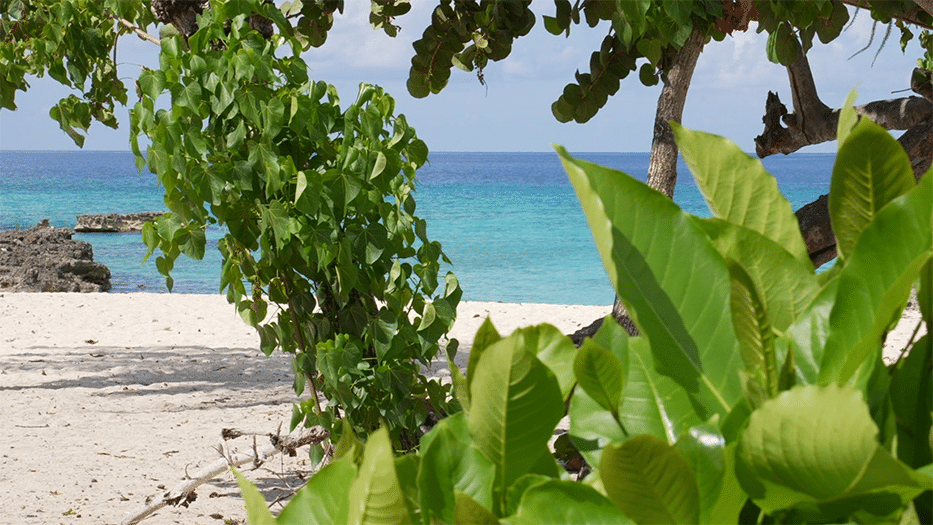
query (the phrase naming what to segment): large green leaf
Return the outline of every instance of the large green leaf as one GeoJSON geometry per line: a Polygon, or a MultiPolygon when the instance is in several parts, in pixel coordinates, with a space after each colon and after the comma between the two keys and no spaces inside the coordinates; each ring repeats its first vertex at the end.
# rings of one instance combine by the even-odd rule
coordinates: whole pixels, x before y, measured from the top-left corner
{"type": "Polygon", "coordinates": [[[721,498],[721,491],[726,474],[725,467],[725,439],[715,424],[705,423],[690,428],[688,432],[684,433],[675,445],[676,449],[686,458],[696,478],[700,504],[701,523],[711,523],[708,519],[721,498]]]}
{"type": "Polygon", "coordinates": [[[741,359],[730,316],[722,314],[729,311],[729,278],[722,258],[711,245],[708,238],[683,210],[662,194],[621,172],[573,158],[561,147],[556,147],[582,205],[606,269],[619,295],[642,334],[649,340],[657,369],[679,383],[693,398],[704,419],[715,413],[725,415],[742,394],[737,372],[741,359]]]}
{"type": "Polygon", "coordinates": [[[769,513],[784,509],[796,508],[810,519],[837,519],[861,510],[868,510],[877,515],[884,515],[921,492],[921,487],[914,479],[912,470],[894,459],[877,441],[878,430],[858,389],[829,385],[795,387],[768,401],[752,414],[747,427],[742,433],[736,454],[736,472],[743,488],[764,512],[769,513]]]}
{"type": "Polygon", "coordinates": [[[507,523],[514,525],[538,525],[542,523],[561,523],[585,525],[595,525],[600,524],[611,525],[632,523],[613,504],[610,500],[592,488],[577,482],[558,480],[550,480],[533,486],[524,492],[515,514],[507,518],[507,523]]]}
{"type": "Polygon", "coordinates": [[[748,499],[747,495],[741,488],[735,472],[735,451],[738,443],[733,442],[725,447],[723,455],[723,474],[718,498],[712,508],[708,508],[708,502],[703,499],[701,490],[701,522],[713,524],[726,523],[738,523],[741,510],[748,499]]]}
{"type": "Polygon", "coordinates": [[[298,491],[277,517],[279,525],[319,524],[346,523],[349,507],[349,492],[351,484],[357,473],[352,456],[346,456],[331,463],[312,477],[302,489],[298,491]]]}
{"type": "Polygon", "coordinates": [[[486,457],[473,447],[466,417],[462,412],[439,422],[422,441],[421,463],[418,475],[422,510],[425,514],[431,512],[444,522],[454,523],[456,503],[456,491],[460,491],[470,496],[474,501],[488,509],[492,509],[492,486],[496,468],[486,457]]]}
{"type": "Polygon", "coordinates": [[[720,136],[688,129],[674,123],[673,127],[678,146],[698,185],[715,217],[760,233],[783,247],[802,263],[809,265],[812,274],[812,266],[806,246],[800,233],[798,221],[788,200],[781,192],[775,178],[765,170],[760,161],[747,155],[733,142],[720,136]]]}
{"type": "Polygon", "coordinates": [[[520,344],[517,338],[506,338],[487,347],[472,373],[473,377],[471,389],[471,410],[468,416],[469,428],[475,445],[496,467],[494,490],[502,501],[508,486],[521,475],[529,472],[541,460],[541,456],[549,456],[546,445],[564,411],[560,387],[552,371],[520,344]]]}
{"type": "Polygon", "coordinates": [[[732,260],[739,264],[752,280],[766,306],[771,324],[779,331],[783,331],[802,315],[819,291],[819,286],[809,258],[804,261],[797,259],[781,245],[757,231],[716,218],[696,219],[698,223],[709,236],[716,249],[728,260],[732,260]]]}
{"type": "Polygon", "coordinates": [[[370,435],[363,454],[363,458],[358,475],[351,485],[349,493],[350,501],[347,524],[401,524],[409,521],[409,516],[400,484],[396,473],[391,442],[388,432],[385,428],[381,428],[370,435]]]}
{"type": "Polygon", "coordinates": [[[918,279],[922,267],[933,254],[933,176],[926,176],[914,189],[886,205],[864,230],[848,262],[840,274],[837,300],[830,317],[830,329],[821,365],[820,380],[847,382],[872,352],[880,352],[882,335],[900,315],[914,282],[918,279]]]}
{"type": "Polygon", "coordinates": [[[474,376],[472,372],[476,367],[483,352],[488,347],[502,338],[489,317],[487,317],[481,325],[474,337],[473,344],[469,352],[467,374],[467,396],[469,393],[469,388],[471,387],[474,376]]]}
{"type": "Polygon", "coordinates": [[[232,470],[240,489],[247,508],[247,520],[250,525],[276,525],[277,522],[268,509],[266,500],[255,486],[234,468],[232,470]]]}
{"type": "Polygon", "coordinates": [[[794,362],[797,374],[796,380],[800,384],[816,384],[819,380],[819,372],[826,341],[829,334],[829,320],[835,301],[838,289],[839,279],[835,278],[826,283],[804,312],[786,331],[787,339],[786,343],[790,344],[794,355],[794,362]]]}
{"type": "Polygon", "coordinates": [[[640,524],[660,524],[664,523],[693,524],[698,523],[700,507],[699,495],[695,477],[690,464],[684,456],[661,438],[649,435],[639,435],[622,444],[611,444],[604,449],[599,466],[601,478],[609,499],[631,519],[640,524]]]}
{"type": "Polygon", "coordinates": [[[757,404],[755,397],[748,392],[751,383],[757,384],[768,397],[777,393],[778,375],[775,353],[775,339],[768,314],[754,283],[742,267],[730,259],[729,266],[732,289],[732,316],[737,336],[740,342],[743,359],[746,367],[745,381],[746,397],[755,407],[757,404]]]}
{"type": "Polygon", "coordinates": [[[576,390],[571,400],[570,411],[570,440],[592,466],[599,464],[603,448],[609,443],[625,441],[630,435],[649,434],[662,438],[669,444],[674,444],[683,431],[702,422],[693,409],[691,402],[685,391],[674,380],[660,374],[654,369],[651,351],[643,337],[628,339],[629,343],[625,348],[613,347],[612,352],[617,356],[628,354],[625,360],[630,363],[626,387],[620,405],[619,422],[615,420],[610,412],[598,404],[583,389],[576,390]],[[619,426],[624,425],[626,432],[619,426]]]}
{"type": "Polygon", "coordinates": [[[857,122],[859,118],[854,107],[854,103],[858,95],[857,89],[853,88],[847,95],[845,100],[840,110],[837,127],[837,145],[841,148],[857,122]]]}
{"type": "Polygon", "coordinates": [[[933,340],[928,333],[914,345],[907,357],[899,362],[891,375],[890,396],[897,423],[897,452],[898,458],[914,468],[933,462],[933,445],[930,440],[931,432],[931,413],[933,413],[933,340]]]}
{"type": "Polygon", "coordinates": [[[535,326],[523,327],[506,338],[513,341],[515,345],[522,347],[534,355],[553,372],[560,386],[562,398],[567,399],[573,388],[575,381],[573,370],[573,365],[577,350],[572,341],[553,325],[543,324],[535,326]]]}
{"type": "Polygon", "coordinates": [[[500,522],[496,515],[471,498],[470,496],[462,492],[456,491],[456,499],[455,518],[453,522],[458,524],[489,525],[496,525],[500,522]]]}
{"type": "Polygon", "coordinates": [[[829,210],[840,256],[844,259],[850,258],[862,232],[887,203],[910,190],[914,185],[914,178],[910,160],[903,148],[888,132],[867,118],[863,118],[857,123],[841,146],[834,166],[829,197],[829,210]]]}

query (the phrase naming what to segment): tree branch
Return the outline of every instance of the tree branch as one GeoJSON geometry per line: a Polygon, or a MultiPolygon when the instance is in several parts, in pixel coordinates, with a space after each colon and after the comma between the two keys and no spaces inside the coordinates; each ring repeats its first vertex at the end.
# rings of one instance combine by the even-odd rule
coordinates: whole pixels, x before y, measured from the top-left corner
{"type": "Polygon", "coordinates": [[[932,16],[933,16],[933,0],[913,0],[918,6],[932,16]]]}
{"type": "MultiPolygon", "coordinates": [[[[893,18],[913,25],[927,29],[933,29],[933,26],[919,19],[918,14],[921,10],[925,11],[933,15],[930,8],[933,8],[933,0],[912,0],[918,5],[918,9],[911,12],[891,15],[893,18]]],[[[870,11],[870,6],[867,0],[840,0],[842,3],[870,11]]]]}
{"type": "Polygon", "coordinates": [[[127,28],[131,29],[141,40],[148,41],[157,45],[160,45],[160,39],[155,37],[147,32],[143,30],[136,25],[122,18],[115,16],[113,18],[127,28]]]}
{"type": "MultiPolygon", "coordinates": [[[[798,127],[798,121],[808,124],[808,119],[800,119],[794,114],[788,114],[786,108],[776,93],[769,92],[765,115],[762,120],[765,124],[765,131],[755,139],[757,155],[762,158],[779,153],[789,154],[805,146],[835,140],[840,109],[833,109],[824,115],[820,131],[815,133],[815,128],[810,127],[808,134],[798,127]],[[783,120],[787,127],[780,125],[783,120]]],[[[933,104],[922,98],[913,96],[899,99],[876,101],[855,107],[856,113],[866,117],[889,130],[906,130],[922,122],[933,114],[933,104]]]]}

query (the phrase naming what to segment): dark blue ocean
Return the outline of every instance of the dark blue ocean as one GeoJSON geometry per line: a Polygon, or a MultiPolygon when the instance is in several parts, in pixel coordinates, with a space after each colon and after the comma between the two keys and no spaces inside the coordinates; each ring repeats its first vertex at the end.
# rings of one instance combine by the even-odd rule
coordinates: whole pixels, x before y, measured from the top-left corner
{"type": "MultiPolygon", "coordinates": [[[[418,176],[417,214],[427,220],[429,237],[441,241],[464,290],[464,300],[599,305],[611,304],[614,296],[575,195],[555,153],[470,153],[434,152],[418,176]]],[[[136,171],[132,153],[88,151],[68,152],[0,151],[0,229],[29,228],[45,218],[58,227],[74,227],[76,215],[87,213],[125,213],[163,210],[161,189],[152,173],[136,171]]],[[[74,237],[92,243],[96,260],[111,268],[113,292],[167,292],[153,260],[142,264],[146,250],[138,233],[120,234],[78,234],[74,237]]],[[[801,154],[765,159],[764,163],[796,209],[828,191],[834,154],[801,154]]],[[[201,262],[179,257],[174,271],[175,293],[219,293],[220,254],[215,249],[221,230],[207,233],[213,247],[201,262]]],[[[648,153],[584,153],[577,156],[624,171],[644,181],[648,163],[648,153]]],[[[683,163],[674,199],[689,212],[704,216],[710,213],[683,163]]]]}

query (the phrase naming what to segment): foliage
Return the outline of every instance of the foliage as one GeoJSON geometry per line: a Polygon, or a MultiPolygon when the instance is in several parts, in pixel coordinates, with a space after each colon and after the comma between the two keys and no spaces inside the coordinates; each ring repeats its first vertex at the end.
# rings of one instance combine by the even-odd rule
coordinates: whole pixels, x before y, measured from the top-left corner
{"type": "MultiPolygon", "coordinates": [[[[562,122],[585,122],[595,116],[630,73],[637,71],[641,83],[654,86],[663,78],[674,57],[694,31],[705,39],[720,40],[735,30],[746,31],[750,20],[758,20],[758,31],[768,31],[767,53],[772,61],[787,65],[797,58],[798,48],[810,49],[815,36],[824,44],[835,40],[851,16],[841,0],[807,0],[722,2],[718,0],[675,2],[665,0],[585,1],[555,0],[554,16],[543,16],[544,28],[552,34],[569,36],[573,27],[582,23],[593,29],[604,22],[611,26],[599,49],[592,53],[588,71],[578,71],[552,106],[553,115],[562,122]]],[[[75,88],[77,93],[62,100],[51,113],[79,146],[92,118],[115,127],[112,112],[115,103],[126,104],[126,90],[116,78],[113,52],[117,37],[154,23],[148,0],[104,0],[100,2],[35,0],[13,0],[1,4],[0,33],[0,107],[15,109],[15,91],[28,89],[27,75],[49,75],[61,83],[75,88]]],[[[501,61],[509,55],[516,40],[528,34],[537,21],[528,0],[503,2],[495,0],[439,0],[429,25],[415,43],[408,82],[408,92],[417,98],[440,92],[447,84],[453,67],[476,72],[481,83],[489,61],[501,61]]],[[[289,21],[287,34],[302,48],[323,46],[337,14],[343,11],[345,0],[284,1],[278,11],[289,21]]],[[[860,6],[878,23],[893,24],[895,19],[913,16],[922,24],[933,25],[933,18],[910,0],[870,0],[860,6]]],[[[372,0],[370,24],[391,36],[398,35],[397,19],[410,11],[410,0],[372,0]]],[[[933,69],[933,37],[927,29],[914,36],[907,22],[897,21],[902,49],[916,36],[926,53],[917,63],[923,68],[933,69]]],[[[168,26],[162,26],[166,35],[177,34],[168,26]]]]}
{"type": "MultiPolygon", "coordinates": [[[[899,317],[913,285],[919,283],[922,322],[933,329],[933,171],[915,186],[893,138],[867,119],[859,120],[841,146],[833,175],[831,199],[850,202],[834,215],[835,231],[854,240],[834,269],[818,276],[808,262],[790,205],[760,163],[723,138],[675,127],[678,142],[714,216],[704,219],[685,213],[667,198],[626,174],[570,157],[561,147],[557,149],[579,196],[610,277],[642,334],[632,338],[610,318],[579,350],[550,326],[527,327],[501,338],[488,320],[478,332],[465,379],[456,386],[465,411],[443,420],[425,436],[420,451],[392,460],[383,431],[373,435],[361,455],[348,453],[317,474],[332,479],[344,474],[340,486],[309,483],[275,520],[262,505],[263,517],[253,523],[296,524],[308,505],[333,491],[366,522],[379,523],[770,523],[924,523],[931,519],[933,358],[930,335],[907,344],[907,355],[886,369],[881,360],[883,334],[899,317]],[[546,448],[569,398],[569,441],[595,470],[581,482],[571,480],[546,448]],[[366,499],[348,492],[367,485],[366,499]],[[886,194],[874,191],[884,181],[886,194]]],[[[843,115],[843,127],[856,121],[843,115]]]]}
{"type": "MultiPolygon", "coordinates": [[[[687,2],[659,0],[585,1],[555,0],[554,16],[543,16],[544,29],[553,34],[569,36],[573,26],[584,23],[591,29],[606,21],[610,27],[598,50],[592,53],[588,71],[575,71],[574,79],[552,105],[552,112],[558,121],[585,123],[596,115],[628,75],[636,71],[641,84],[651,87],[663,79],[675,56],[694,31],[705,40],[722,40],[726,34],[747,29],[750,20],[758,20],[758,31],[768,31],[767,53],[770,60],[786,65],[796,60],[800,46],[809,51],[815,37],[825,44],[838,37],[850,16],[845,4],[839,0],[805,0],[737,2],[710,0],[687,2]]],[[[535,21],[527,2],[499,2],[492,0],[454,2],[440,1],[422,38],[415,43],[408,84],[409,93],[419,98],[438,93],[446,86],[453,67],[476,72],[481,82],[488,60],[503,60],[510,52],[514,41],[528,33],[535,21]]],[[[914,13],[922,23],[933,24],[933,18],[909,1],[876,0],[864,6],[875,20],[888,24],[896,17],[914,13]]],[[[920,61],[921,66],[930,62],[929,31],[922,31],[918,39],[927,49],[926,57],[920,61]]],[[[915,36],[901,21],[902,47],[915,36]]]]}
{"type": "Polygon", "coordinates": [[[299,40],[289,37],[289,24],[276,8],[245,1],[215,4],[200,17],[199,30],[186,41],[178,37],[163,40],[159,70],[143,70],[139,80],[139,101],[131,111],[132,143],[139,164],[158,174],[170,212],[142,230],[150,252],[162,249],[156,263],[172,288],[170,272],[180,252],[197,259],[204,255],[206,226],[225,226],[226,232],[218,247],[223,255],[221,286],[246,322],[258,328],[264,353],[277,348],[295,355],[295,392],[300,395],[309,385],[312,397],[296,408],[292,423],[319,424],[333,430],[336,417],[346,416],[356,432],[366,433],[387,422],[399,447],[414,446],[430,409],[442,416],[457,408],[448,404],[445,387],[422,376],[418,363],[428,363],[437,353],[439,340],[452,324],[461,292],[455,276],[448,274],[445,282],[438,283],[439,262],[446,259],[439,243],[426,237],[426,223],[415,216],[414,183],[416,170],[426,161],[428,150],[403,117],[394,115],[394,101],[380,88],[363,84],[355,102],[342,110],[333,86],[309,79],[299,40]],[[246,17],[257,11],[278,23],[280,31],[269,39],[250,29],[246,17]],[[160,95],[171,96],[171,110],[157,109],[160,95]],[[317,408],[318,391],[330,401],[327,411],[317,408]],[[144,156],[139,139],[140,133],[150,140],[144,156]],[[268,312],[269,302],[278,306],[278,311],[268,312]]]}
{"type": "Polygon", "coordinates": [[[61,2],[26,0],[12,0],[0,4],[0,95],[0,108],[15,110],[16,90],[28,90],[27,76],[43,77],[47,74],[56,81],[77,91],[78,95],[70,95],[51,108],[50,114],[78,146],[82,146],[85,138],[79,130],[86,132],[94,119],[112,128],[118,127],[113,112],[115,104],[127,105],[127,89],[117,75],[116,59],[112,52],[118,35],[130,32],[128,27],[115,23],[115,19],[134,20],[144,27],[153,21],[152,15],[142,3],[119,0],[106,0],[95,2],[61,2]]]}

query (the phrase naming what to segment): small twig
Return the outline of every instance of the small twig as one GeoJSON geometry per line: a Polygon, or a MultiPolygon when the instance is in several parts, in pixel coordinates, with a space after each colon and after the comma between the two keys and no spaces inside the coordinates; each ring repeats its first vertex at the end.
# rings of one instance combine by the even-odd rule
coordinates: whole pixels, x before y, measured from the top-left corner
{"type": "Polygon", "coordinates": [[[160,39],[155,37],[147,32],[143,30],[136,25],[122,18],[118,17],[114,15],[114,19],[121,23],[125,27],[132,30],[141,40],[148,41],[157,45],[161,45],[160,39]]]}
{"type": "Polygon", "coordinates": [[[153,502],[143,509],[134,513],[123,521],[121,525],[133,525],[137,524],[160,509],[168,505],[181,505],[186,506],[195,499],[194,490],[201,485],[213,479],[226,471],[231,467],[236,467],[258,460],[265,461],[279,453],[295,455],[295,450],[303,446],[320,443],[329,437],[329,433],[323,427],[315,426],[297,437],[281,436],[272,439],[273,443],[251,453],[241,453],[224,455],[225,443],[215,447],[224,456],[197,472],[186,481],[182,482],[171,490],[151,499],[153,502]]]}
{"type": "Polygon", "coordinates": [[[921,318],[918,322],[910,338],[898,357],[894,363],[894,367],[902,360],[913,344],[921,326],[922,326],[925,321],[921,318]]]}

